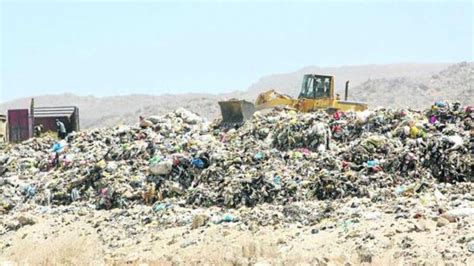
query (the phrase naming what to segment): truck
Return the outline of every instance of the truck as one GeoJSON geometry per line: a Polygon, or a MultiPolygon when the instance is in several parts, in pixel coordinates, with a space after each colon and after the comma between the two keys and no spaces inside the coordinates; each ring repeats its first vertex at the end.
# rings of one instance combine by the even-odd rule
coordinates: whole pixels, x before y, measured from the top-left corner
{"type": "Polygon", "coordinates": [[[35,127],[41,125],[44,132],[52,131],[57,132],[56,124],[56,120],[63,122],[66,128],[67,133],[80,130],[79,108],[75,106],[65,106],[39,107],[35,106],[34,99],[31,99],[30,109],[16,109],[8,110],[8,121],[9,141],[13,143],[18,143],[33,137],[33,131],[35,127]]]}

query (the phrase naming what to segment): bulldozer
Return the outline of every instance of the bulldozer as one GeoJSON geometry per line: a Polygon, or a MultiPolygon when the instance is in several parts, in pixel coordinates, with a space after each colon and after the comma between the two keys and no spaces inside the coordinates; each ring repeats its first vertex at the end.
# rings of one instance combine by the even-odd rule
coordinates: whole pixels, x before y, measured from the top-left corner
{"type": "Polygon", "coordinates": [[[262,93],[258,96],[255,104],[244,100],[233,99],[219,102],[223,123],[238,124],[250,119],[255,111],[281,106],[293,108],[301,112],[310,112],[319,109],[324,109],[330,112],[339,110],[344,111],[365,111],[368,107],[366,103],[356,102],[347,100],[348,94],[349,81],[346,82],[344,100],[340,99],[339,95],[335,96],[334,85],[334,76],[312,74],[304,75],[300,93],[297,100],[287,95],[281,94],[274,90],[270,90],[262,93]]]}

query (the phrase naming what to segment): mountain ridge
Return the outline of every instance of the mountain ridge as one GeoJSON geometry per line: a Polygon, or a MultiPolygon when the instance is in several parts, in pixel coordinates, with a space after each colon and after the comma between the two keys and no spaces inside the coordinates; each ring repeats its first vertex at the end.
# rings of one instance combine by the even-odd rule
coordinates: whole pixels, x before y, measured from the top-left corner
{"type": "MultiPolygon", "coordinates": [[[[88,128],[136,123],[139,115],[150,115],[167,113],[179,107],[183,107],[212,119],[219,117],[220,113],[217,101],[232,98],[245,99],[254,102],[258,94],[269,89],[275,89],[280,92],[294,97],[298,94],[300,84],[303,74],[308,73],[328,74],[335,76],[335,82],[336,92],[342,92],[345,80],[350,80],[350,100],[366,101],[371,108],[381,105],[388,107],[408,107],[420,108],[424,107],[434,100],[452,100],[459,96],[464,103],[472,103],[474,67],[474,62],[462,62],[453,64],[441,63],[402,63],[382,65],[377,64],[352,66],[330,67],[307,66],[293,72],[263,76],[244,90],[217,94],[203,93],[164,94],[158,95],[140,94],[118,95],[98,97],[92,95],[82,96],[69,93],[34,96],[37,106],[74,105],[80,107],[81,127],[88,128]],[[440,87],[446,87],[450,89],[440,89],[440,87]]],[[[30,97],[25,97],[0,104],[0,112],[4,113],[10,108],[29,108],[30,97]]]]}

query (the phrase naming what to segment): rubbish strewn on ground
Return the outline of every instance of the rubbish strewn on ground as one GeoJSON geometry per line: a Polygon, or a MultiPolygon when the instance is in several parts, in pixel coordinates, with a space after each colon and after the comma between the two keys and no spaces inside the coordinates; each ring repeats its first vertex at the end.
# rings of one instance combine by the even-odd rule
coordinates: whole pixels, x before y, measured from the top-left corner
{"type": "Polygon", "coordinates": [[[414,215],[453,222],[473,217],[473,176],[472,150],[474,108],[437,101],[430,109],[423,111],[378,108],[372,111],[327,113],[323,111],[302,113],[286,108],[264,113],[256,112],[252,119],[237,127],[220,127],[219,121],[211,122],[182,108],[166,115],[142,118],[138,126],[121,126],[70,133],[66,139],[59,141],[51,137],[33,138],[0,151],[0,211],[4,217],[0,234],[4,235],[36,222],[31,216],[18,220],[17,215],[27,210],[37,215],[57,215],[57,211],[90,212],[101,210],[117,213],[128,212],[143,224],[156,223],[161,227],[186,226],[195,229],[203,226],[222,225],[238,225],[248,228],[255,223],[261,226],[297,223],[308,226],[322,225],[331,220],[338,226],[350,228],[354,222],[352,218],[342,223],[337,217],[349,201],[354,211],[362,207],[383,205],[386,210],[374,209],[355,215],[356,219],[380,220],[384,212],[395,212],[406,219],[414,215]]]}

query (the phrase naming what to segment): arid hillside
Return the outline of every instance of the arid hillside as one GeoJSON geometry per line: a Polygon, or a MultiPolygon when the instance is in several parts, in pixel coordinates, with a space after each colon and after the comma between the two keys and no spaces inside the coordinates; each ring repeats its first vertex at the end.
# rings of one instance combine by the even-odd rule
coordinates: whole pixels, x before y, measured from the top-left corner
{"type": "MultiPolygon", "coordinates": [[[[474,63],[463,63],[453,64],[400,64],[378,65],[348,66],[323,68],[319,67],[307,67],[295,72],[265,76],[252,85],[246,90],[217,95],[213,94],[143,95],[137,94],[122,96],[99,97],[68,94],[35,96],[36,106],[74,105],[80,107],[81,127],[86,128],[109,126],[123,123],[128,124],[136,122],[139,115],[165,114],[179,107],[183,107],[211,119],[218,117],[220,113],[217,101],[222,99],[237,98],[253,101],[260,92],[270,89],[275,89],[283,93],[296,96],[300,89],[300,83],[303,75],[307,73],[315,73],[331,75],[335,76],[336,92],[342,92],[346,80],[350,80],[350,99],[368,102],[371,109],[378,106],[393,107],[408,107],[419,108],[424,107],[437,100],[459,100],[465,104],[472,103],[474,86],[474,63]]],[[[23,98],[0,104],[0,112],[4,113],[10,108],[28,108],[30,98],[23,98]]]]}
{"type": "Polygon", "coordinates": [[[358,100],[368,102],[371,107],[381,106],[394,108],[401,107],[421,108],[426,107],[438,100],[459,101],[465,105],[474,103],[474,63],[458,63],[450,66],[437,73],[428,76],[373,79],[369,80],[354,88],[353,93],[354,98],[358,100]]]}

